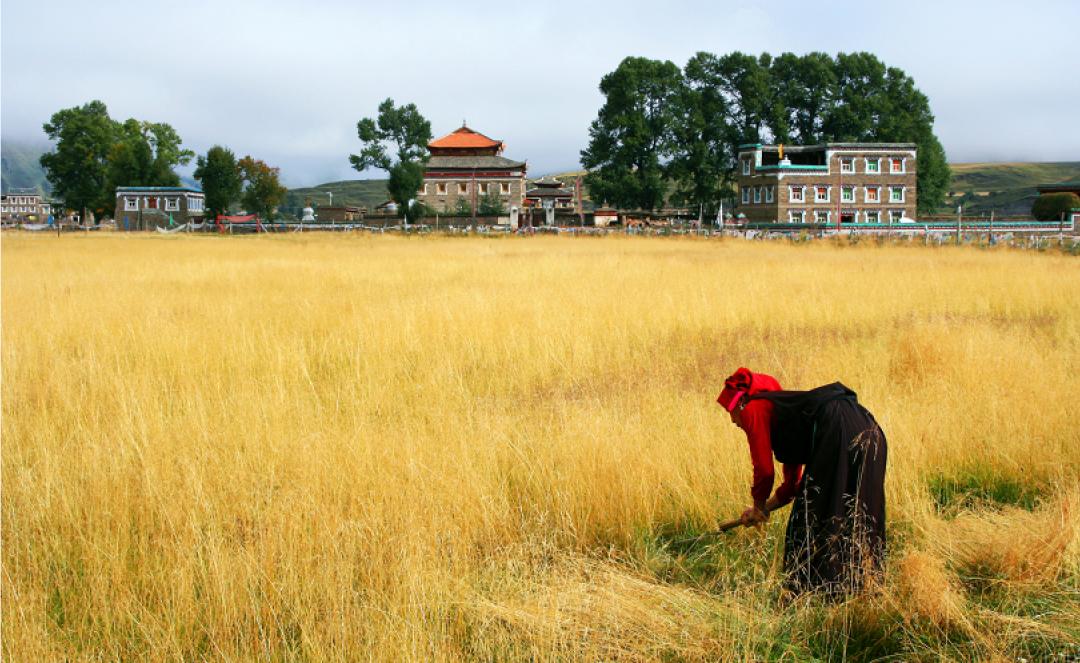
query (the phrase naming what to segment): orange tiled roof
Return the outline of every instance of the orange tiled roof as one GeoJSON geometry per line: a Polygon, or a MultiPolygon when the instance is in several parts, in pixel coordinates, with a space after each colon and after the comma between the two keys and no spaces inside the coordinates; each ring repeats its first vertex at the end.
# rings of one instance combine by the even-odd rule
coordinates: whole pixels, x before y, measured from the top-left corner
{"type": "Polygon", "coordinates": [[[428,148],[459,149],[486,148],[500,147],[502,145],[501,141],[497,141],[472,130],[465,126],[462,127],[451,133],[428,144],[428,148]]]}

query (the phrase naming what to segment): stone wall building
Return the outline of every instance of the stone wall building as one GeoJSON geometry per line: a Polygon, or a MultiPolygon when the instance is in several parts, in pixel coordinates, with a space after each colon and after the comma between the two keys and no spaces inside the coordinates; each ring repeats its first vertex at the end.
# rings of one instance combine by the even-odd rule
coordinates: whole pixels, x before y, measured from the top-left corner
{"type": "Polygon", "coordinates": [[[737,169],[738,201],[736,213],[750,223],[886,224],[915,219],[917,204],[917,146],[913,143],[826,143],[812,146],[791,146],[752,144],[739,146],[737,169]]]}
{"type": "Polygon", "coordinates": [[[51,203],[44,200],[41,194],[34,190],[14,190],[0,196],[0,220],[8,222],[44,223],[48,220],[52,213],[51,203]]]}
{"type": "Polygon", "coordinates": [[[417,200],[441,213],[453,212],[458,208],[459,200],[464,200],[474,213],[479,207],[481,197],[486,194],[499,197],[508,212],[513,208],[522,209],[526,187],[526,163],[503,157],[504,144],[463,126],[452,133],[429,143],[428,148],[431,153],[417,200]]]}
{"type": "Polygon", "coordinates": [[[117,187],[115,217],[118,230],[151,230],[157,227],[167,228],[171,225],[180,225],[188,222],[201,223],[205,217],[205,196],[201,190],[184,187],[117,187]]]}

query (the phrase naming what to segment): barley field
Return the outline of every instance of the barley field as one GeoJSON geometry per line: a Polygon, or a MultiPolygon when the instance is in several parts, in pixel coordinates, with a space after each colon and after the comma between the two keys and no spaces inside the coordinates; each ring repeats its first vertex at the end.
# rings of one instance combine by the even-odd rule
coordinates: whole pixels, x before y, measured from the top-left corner
{"type": "Polygon", "coordinates": [[[1007,249],[749,242],[727,239],[351,237],[336,236],[176,237],[121,235],[46,237],[11,234],[2,239],[2,651],[4,661],[344,661],[1067,660],[1080,654],[1080,264],[1074,256],[1007,249]],[[880,587],[840,603],[784,599],[779,590],[785,512],[761,530],[742,530],[687,546],[682,540],[737,515],[749,501],[750,463],[744,436],[714,402],[724,377],[740,365],[771,374],[794,390],[840,380],[873,412],[889,437],[887,574],[880,587]]]}

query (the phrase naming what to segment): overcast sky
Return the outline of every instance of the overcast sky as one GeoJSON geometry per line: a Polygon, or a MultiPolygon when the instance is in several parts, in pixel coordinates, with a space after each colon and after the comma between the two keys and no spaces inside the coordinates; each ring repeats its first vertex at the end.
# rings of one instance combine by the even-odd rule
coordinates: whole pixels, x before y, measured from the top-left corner
{"type": "Polygon", "coordinates": [[[382,98],[416,103],[438,137],[467,122],[473,128],[507,143],[506,156],[528,161],[530,175],[576,168],[589,126],[602,102],[597,85],[628,54],[670,60],[681,67],[694,52],[874,52],[887,64],[904,69],[930,99],[939,135],[951,161],[1017,160],[1080,161],[1080,2],[1070,0],[893,2],[884,0],[837,1],[593,2],[406,2],[246,0],[137,1],[3,0],[0,10],[2,29],[2,133],[4,140],[45,140],[40,126],[57,110],[101,98],[115,117],[169,122],[199,154],[215,143],[281,167],[283,180],[292,187],[361,176],[348,166],[348,153],[359,151],[355,122],[374,113],[382,98]]]}

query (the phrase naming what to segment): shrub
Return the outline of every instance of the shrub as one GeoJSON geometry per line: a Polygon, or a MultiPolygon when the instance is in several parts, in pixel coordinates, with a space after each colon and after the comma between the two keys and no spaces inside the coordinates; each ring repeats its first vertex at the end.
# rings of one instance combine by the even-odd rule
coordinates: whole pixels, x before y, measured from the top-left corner
{"type": "Polygon", "coordinates": [[[1080,197],[1073,193],[1051,193],[1040,195],[1033,204],[1032,214],[1036,220],[1047,221],[1055,221],[1061,219],[1063,214],[1067,214],[1071,209],[1080,208],[1080,197]]]}

